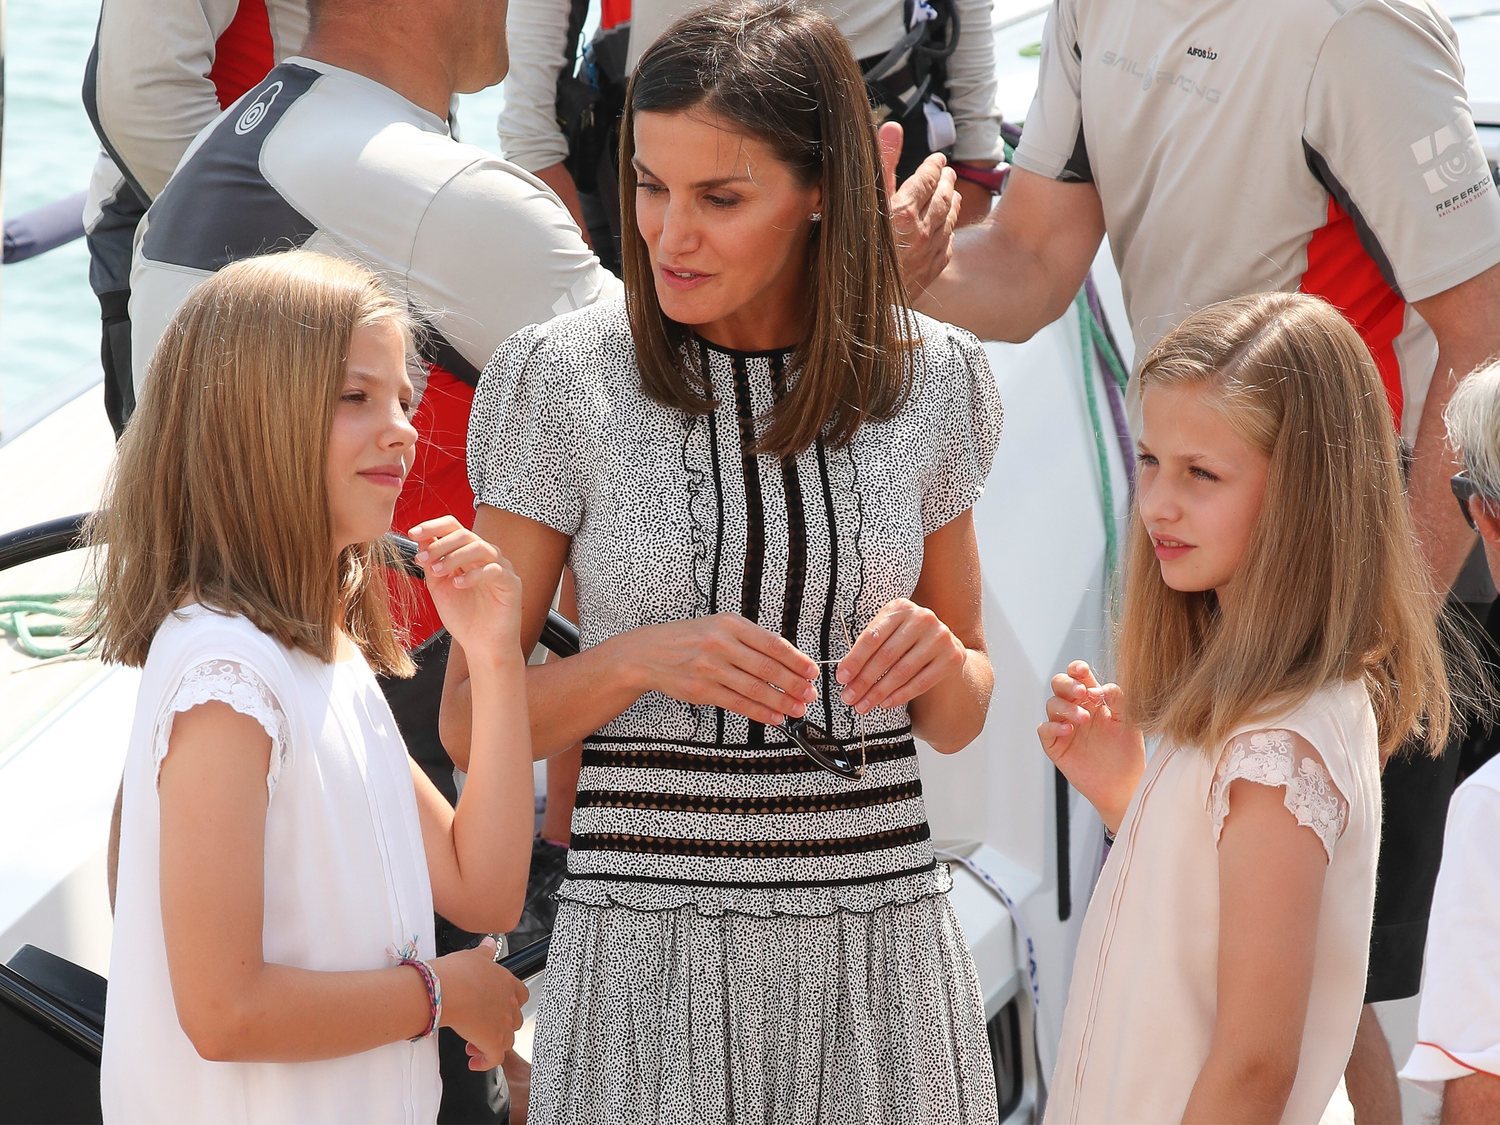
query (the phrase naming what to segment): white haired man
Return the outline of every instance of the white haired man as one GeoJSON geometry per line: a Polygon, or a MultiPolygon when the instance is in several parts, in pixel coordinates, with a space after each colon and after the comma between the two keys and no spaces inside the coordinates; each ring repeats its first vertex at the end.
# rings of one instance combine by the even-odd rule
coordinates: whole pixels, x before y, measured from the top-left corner
{"type": "MultiPolygon", "coordinates": [[[[1475,771],[1454,793],[1448,811],[1441,865],[1432,904],[1417,1041],[1400,1077],[1442,1096],[1442,1125],[1500,1121],[1500,867],[1494,860],[1500,849],[1500,760],[1497,756],[1475,771]]],[[[1465,470],[1453,478],[1453,488],[1466,519],[1480,534],[1491,573],[1500,579],[1500,359],[1471,374],[1454,393],[1445,413],[1450,443],[1460,451],[1465,470]]]]}

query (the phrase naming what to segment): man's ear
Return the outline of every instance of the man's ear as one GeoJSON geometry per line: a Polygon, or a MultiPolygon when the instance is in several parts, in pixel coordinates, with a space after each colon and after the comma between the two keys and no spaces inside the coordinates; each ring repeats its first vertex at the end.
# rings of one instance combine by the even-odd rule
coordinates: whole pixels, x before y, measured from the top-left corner
{"type": "Polygon", "coordinates": [[[1480,534],[1491,551],[1500,552],[1500,504],[1476,494],[1470,501],[1470,510],[1480,534]]]}

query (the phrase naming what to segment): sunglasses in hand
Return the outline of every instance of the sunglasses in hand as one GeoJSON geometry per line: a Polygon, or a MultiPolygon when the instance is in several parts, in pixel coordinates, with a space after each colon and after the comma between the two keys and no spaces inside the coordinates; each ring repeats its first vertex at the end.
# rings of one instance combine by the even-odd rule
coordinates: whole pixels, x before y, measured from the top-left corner
{"type": "MultiPolygon", "coordinates": [[[[863,777],[866,765],[866,751],[863,716],[856,714],[855,719],[859,736],[858,757],[856,762],[852,745],[845,745],[820,726],[804,718],[784,717],[778,728],[811,759],[825,770],[850,780],[858,780],[863,777]]],[[[839,660],[814,661],[821,665],[837,665],[839,660]]]]}
{"type": "Polygon", "coordinates": [[[853,747],[843,745],[820,726],[805,719],[786,717],[778,728],[811,759],[825,770],[850,780],[859,780],[864,776],[866,761],[865,742],[863,728],[863,716],[857,718],[860,739],[857,763],[853,755],[853,747]]]}

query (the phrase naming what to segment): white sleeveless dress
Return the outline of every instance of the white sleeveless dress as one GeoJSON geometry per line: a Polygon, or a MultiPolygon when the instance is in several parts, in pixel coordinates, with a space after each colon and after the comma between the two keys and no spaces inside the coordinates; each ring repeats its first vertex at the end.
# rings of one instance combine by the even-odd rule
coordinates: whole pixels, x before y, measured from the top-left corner
{"type": "Polygon", "coordinates": [[[421,957],[434,957],[433,907],[408,758],[396,726],[367,662],[360,656],[329,665],[279,644],[244,619],[193,606],[169,616],[156,634],[144,669],[125,767],[118,886],[101,1079],[102,1109],[107,1122],[169,1121],[272,1122],[433,1122],[441,1094],[435,1038],[392,1044],[344,1058],[298,1063],[233,1063],[204,1061],[178,1024],[166,959],[161,915],[157,781],[175,715],[215,700],[259,721],[273,741],[266,828],[263,946],[265,961],[326,972],[389,967],[396,947],[415,938],[421,957]]]}
{"type": "Polygon", "coordinates": [[[1296,1078],[1282,1120],[1297,1123],[1353,1121],[1341,1084],[1362,1007],[1373,909],[1381,808],[1377,727],[1365,686],[1353,682],[1326,686],[1300,706],[1232,732],[1218,757],[1197,748],[1163,744],[1148,762],[1091,899],[1080,938],[1046,1115],[1049,1124],[1179,1121],[1209,1049],[1215,1016],[1219,923],[1218,837],[1229,810],[1228,787],[1241,779],[1284,790],[1286,807],[1321,840],[1330,857],[1319,915],[1311,992],[1296,1078]],[[1300,754],[1288,731],[1303,737],[1316,754],[1300,754]]]}

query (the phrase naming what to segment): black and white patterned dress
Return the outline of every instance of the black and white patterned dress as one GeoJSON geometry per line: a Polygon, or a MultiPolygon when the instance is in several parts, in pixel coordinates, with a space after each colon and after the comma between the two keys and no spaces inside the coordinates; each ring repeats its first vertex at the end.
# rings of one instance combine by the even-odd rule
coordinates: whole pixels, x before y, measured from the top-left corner
{"type": "MultiPolygon", "coordinates": [[[[586,740],[571,845],[537,1032],[529,1120],[538,1123],[980,1123],[996,1118],[992,1068],[974,966],[947,901],[948,871],[934,861],[907,709],[875,710],[864,717],[869,768],[857,783],[824,772],[774,728],[651,692],[586,740]]],[[[793,378],[787,353],[742,353],[696,344],[719,404],[713,413],[693,417],[644,396],[622,301],[609,301],[515,334],[483,373],[471,416],[468,465],[477,501],[544,523],[570,537],[584,646],[639,627],[732,610],[782,635],[815,660],[836,660],[884,604],[913,592],[922,566],[924,537],[970,507],[982,490],[1002,422],[997,388],[980,344],[969,334],[921,317],[911,399],[893,420],[862,426],[850,446],[835,450],[820,442],[793,459],[747,454],[760,421],[793,378]]],[[[807,717],[844,740],[858,742],[858,728],[828,665],[807,717]]]]}

